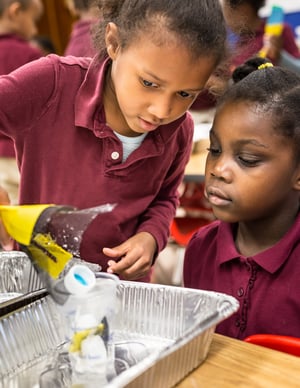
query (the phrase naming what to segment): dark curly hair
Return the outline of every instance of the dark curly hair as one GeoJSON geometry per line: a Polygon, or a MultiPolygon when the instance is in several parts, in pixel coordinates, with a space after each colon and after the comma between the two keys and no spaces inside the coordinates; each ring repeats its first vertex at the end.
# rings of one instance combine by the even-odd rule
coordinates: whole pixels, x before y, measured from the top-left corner
{"type": "Polygon", "coordinates": [[[175,34],[182,43],[188,48],[194,58],[206,56],[215,57],[217,65],[225,56],[226,52],[226,29],[222,11],[219,0],[191,0],[187,1],[177,0],[99,0],[97,1],[102,17],[95,35],[94,43],[101,53],[101,57],[105,56],[106,52],[104,43],[105,33],[105,29],[108,23],[112,22],[116,24],[118,28],[121,45],[124,48],[130,45],[133,41],[139,37],[141,32],[149,34],[159,44],[163,43],[166,38],[165,29],[175,34]]]}
{"type": "Polygon", "coordinates": [[[222,95],[218,102],[218,107],[228,103],[249,102],[255,109],[257,113],[271,118],[274,130],[282,136],[290,138],[293,144],[297,160],[300,162],[300,77],[295,73],[285,68],[273,66],[267,59],[256,57],[250,59],[240,66],[235,69],[232,76],[234,84],[222,95]],[[260,66],[267,63],[271,64],[268,66],[260,66]]]}
{"type": "Polygon", "coordinates": [[[266,4],[266,0],[223,0],[233,9],[234,9],[243,4],[248,4],[257,12],[266,4]]]}

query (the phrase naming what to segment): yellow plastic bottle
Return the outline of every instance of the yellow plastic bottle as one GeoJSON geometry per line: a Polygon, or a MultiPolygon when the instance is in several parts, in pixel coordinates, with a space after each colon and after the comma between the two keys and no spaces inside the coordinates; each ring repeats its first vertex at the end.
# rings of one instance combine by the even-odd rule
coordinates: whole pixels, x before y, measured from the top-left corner
{"type": "Polygon", "coordinates": [[[112,210],[114,205],[107,204],[87,209],[78,210],[72,207],[66,206],[58,206],[51,204],[37,204],[33,205],[5,206],[0,205],[0,216],[5,227],[10,236],[20,244],[21,249],[27,253],[40,274],[44,274],[54,280],[58,278],[63,271],[70,260],[74,257],[80,258],[79,251],[82,235],[88,225],[98,214],[108,212],[112,210]]]}

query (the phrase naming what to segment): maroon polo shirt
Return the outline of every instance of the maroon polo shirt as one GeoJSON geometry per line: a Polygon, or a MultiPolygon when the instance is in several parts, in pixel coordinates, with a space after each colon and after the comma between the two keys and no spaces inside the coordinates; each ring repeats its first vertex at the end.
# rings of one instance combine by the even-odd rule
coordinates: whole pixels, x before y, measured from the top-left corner
{"type": "Polygon", "coordinates": [[[92,57],[97,53],[92,43],[92,37],[91,30],[93,26],[96,22],[95,20],[80,20],[75,22],[73,26],[69,41],[64,53],[65,56],[70,55],[81,57],[86,56],[92,57]]]}
{"type": "Polygon", "coordinates": [[[17,160],[21,170],[20,195],[20,203],[48,203],[72,205],[82,209],[108,203],[118,204],[113,212],[96,218],[85,234],[81,250],[82,257],[86,260],[99,263],[106,269],[107,258],[100,252],[104,246],[112,247],[123,242],[131,236],[140,231],[147,231],[155,237],[159,251],[166,245],[170,223],[174,216],[178,201],[177,188],[183,177],[185,166],[189,160],[193,139],[193,122],[190,115],[186,114],[171,124],[162,126],[147,135],[141,145],[122,164],[122,144],[112,130],[106,123],[102,99],[104,77],[110,61],[98,63],[96,58],[59,57],[55,55],[49,55],[0,78],[0,128],[8,135],[14,138],[17,151],[17,160]]]}
{"type": "MultiPolygon", "coordinates": [[[[27,63],[37,59],[41,57],[42,53],[37,49],[32,47],[27,41],[16,35],[12,34],[4,34],[0,36],[0,75],[7,74],[21,66],[27,63]]],[[[14,158],[15,156],[14,145],[12,140],[0,132],[0,157],[7,157],[14,158]]]]}
{"type": "Polygon", "coordinates": [[[240,304],[238,312],[221,323],[217,328],[216,332],[232,337],[242,339],[250,335],[260,333],[268,333],[300,337],[300,218],[299,214],[296,221],[280,241],[270,248],[252,257],[245,257],[239,254],[235,247],[233,234],[236,225],[218,221],[212,223],[202,228],[193,236],[186,250],[184,265],[184,283],[186,287],[226,293],[237,298],[240,304]]]}

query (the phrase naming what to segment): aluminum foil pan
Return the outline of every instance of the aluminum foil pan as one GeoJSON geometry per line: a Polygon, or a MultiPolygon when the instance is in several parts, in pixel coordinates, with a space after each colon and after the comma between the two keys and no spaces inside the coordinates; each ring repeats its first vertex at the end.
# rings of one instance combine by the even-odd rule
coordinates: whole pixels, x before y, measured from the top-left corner
{"type": "MultiPolygon", "coordinates": [[[[238,303],[236,299],[228,295],[206,291],[170,286],[122,281],[118,289],[119,310],[113,328],[114,357],[114,375],[108,376],[107,388],[117,388],[121,387],[134,388],[146,387],[165,388],[174,386],[191,371],[204,361],[207,355],[216,325],[238,310],[238,303]]],[[[42,297],[0,318],[0,341],[1,345],[0,352],[0,381],[4,387],[38,387],[39,376],[64,343],[64,336],[62,332],[56,306],[49,296],[42,297]]]]}
{"type": "Polygon", "coordinates": [[[28,256],[24,252],[20,251],[0,251],[0,304],[5,296],[2,294],[12,293],[23,294],[43,288],[43,284],[40,279],[28,256]]]}

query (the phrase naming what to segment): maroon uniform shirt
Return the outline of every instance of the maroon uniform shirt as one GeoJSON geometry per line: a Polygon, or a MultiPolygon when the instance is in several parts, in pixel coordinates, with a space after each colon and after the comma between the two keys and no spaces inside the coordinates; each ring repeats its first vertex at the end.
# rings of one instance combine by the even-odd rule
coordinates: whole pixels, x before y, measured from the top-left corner
{"type": "MultiPolygon", "coordinates": [[[[42,53],[38,50],[29,45],[27,41],[16,35],[12,34],[4,34],[0,36],[0,75],[7,74],[21,66],[27,63],[37,59],[41,57],[42,53]]],[[[14,145],[12,140],[0,132],[0,156],[5,157],[9,157],[14,158],[15,156],[14,145]]]]}
{"type": "Polygon", "coordinates": [[[218,221],[212,223],[200,229],[191,239],[186,250],[184,265],[184,283],[186,287],[226,293],[235,297],[239,300],[240,306],[238,312],[220,324],[217,328],[217,332],[232,337],[242,339],[252,334],[263,333],[279,334],[300,337],[300,218],[299,214],[293,225],[280,241],[270,248],[252,257],[243,257],[236,249],[234,242],[234,232],[236,225],[218,221]]]}
{"type": "Polygon", "coordinates": [[[141,145],[122,164],[122,144],[112,130],[106,123],[102,100],[102,92],[105,75],[109,62],[98,63],[96,58],[59,57],[55,55],[49,55],[0,78],[0,129],[15,139],[17,158],[21,171],[20,196],[20,203],[49,203],[71,205],[82,209],[107,203],[118,204],[113,212],[96,218],[84,236],[81,252],[83,259],[101,264],[104,270],[107,266],[107,258],[100,252],[104,246],[112,247],[123,242],[137,232],[146,231],[152,234],[158,243],[158,252],[166,245],[170,223],[174,216],[178,201],[177,188],[183,177],[185,166],[188,162],[193,142],[193,121],[187,113],[171,124],[162,126],[147,135],[141,145]]]}
{"type": "Polygon", "coordinates": [[[87,56],[91,57],[95,55],[96,51],[93,46],[92,41],[92,36],[91,32],[92,26],[97,22],[93,20],[81,20],[74,23],[71,34],[70,39],[64,53],[65,56],[70,55],[79,56],[77,57],[83,56],[87,56]]]}

